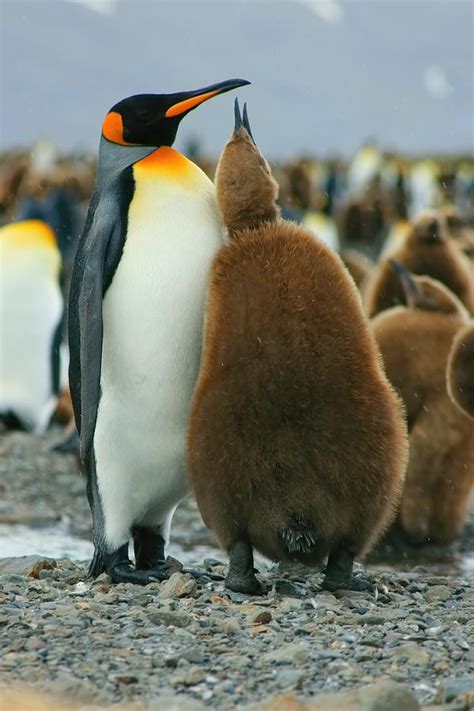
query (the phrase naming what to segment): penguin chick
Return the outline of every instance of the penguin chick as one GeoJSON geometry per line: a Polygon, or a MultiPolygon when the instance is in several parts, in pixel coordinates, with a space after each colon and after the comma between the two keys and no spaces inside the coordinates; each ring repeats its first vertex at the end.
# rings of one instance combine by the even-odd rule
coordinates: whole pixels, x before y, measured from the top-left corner
{"type": "Polygon", "coordinates": [[[219,191],[219,207],[230,238],[242,229],[256,227],[262,223],[275,221],[280,216],[280,209],[275,202],[278,196],[278,184],[273,177],[268,164],[254,143],[251,133],[244,124],[249,122],[244,108],[244,118],[240,118],[240,111],[236,101],[235,108],[235,130],[226,147],[227,158],[218,165],[216,176],[216,186],[219,191]],[[239,194],[239,200],[235,199],[235,194],[239,194]]]}
{"type": "Polygon", "coordinates": [[[404,400],[409,428],[410,456],[399,515],[399,525],[411,543],[439,542],[449,544],[461,531],[467,510],[474,477],[474,439],[472,435],[472,422],[452,402],[446,389],[446,366],[454,338],[470,318],[462,303],[446,286],[429,277],[412,275],[400,265],[392,261],[392,267],[404,290],[407,306],[400,306],[385,310],[373,319],[372,328],[382,352],[387,375],[404,400]]]}
{"type": "Polygon", "coordinates": [[[193,399],[188,438],[188,468],[202,517],[231,558],[226,586],[237,591],[256,594],[261,590],[253,570],[253,547],[272,560],[294,560],[313,565],[328,556],[325,585],[329,589],[351,587],[353,559],[367,551],[393,518],[402,485],[407,456],[407,438],[400,403],[384,374],[379,353],[363,312],[357,289],[338,256],[306,229],[278,218],[275,184],[266,163],[252,140],[245,111],[243,128],[237,108],[235,131],[220,157],[216,177],[217,200],[232,239],[218,253],[210,273],[201,368],[193,399]]]}
{"type": "Polygon", "coordinates": [[[401,244],[381,260],[368,281],[364,293],[364,301],[367,314],[372,317],[383,310],[404,303],[405,295],[399,279],[391,267],[388,260],[392,258],[404,266],[413,274],[424,274],[430,276],[446,285],[465,305],[471,312],[474,308],[474,282],[469,266],[448,235],[443,217],[436,212],[431,211],[423,214],[417,219],[401,244]]]}
{"type": "Polygon", "coordinates": [[[455,404],[470,417],[474,419],[474,321],[472,321],[457,334],[453,342],[448,361],[447,374],[447,381],[448,393],[455,404]]]}

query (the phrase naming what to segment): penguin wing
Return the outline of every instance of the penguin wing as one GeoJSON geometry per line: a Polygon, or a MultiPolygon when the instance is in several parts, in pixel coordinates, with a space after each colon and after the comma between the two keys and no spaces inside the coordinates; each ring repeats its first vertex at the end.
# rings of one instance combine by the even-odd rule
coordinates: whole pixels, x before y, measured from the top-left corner
{"type": "Polygon", "coordinates": [[[103,333],[102,304],[103,297],[112,279],[123,249],[126,229],[119,203],[114,200],[100,200],[93,196],[90,206],[85,228],[78,245],[70,286],[69,320],[70,366],[69,372],[70,386],[76,424],[80,437],[80,453],[83,460],[87,457],[91,449],[95,428],[100,392],[100,383],[103,333]]]}

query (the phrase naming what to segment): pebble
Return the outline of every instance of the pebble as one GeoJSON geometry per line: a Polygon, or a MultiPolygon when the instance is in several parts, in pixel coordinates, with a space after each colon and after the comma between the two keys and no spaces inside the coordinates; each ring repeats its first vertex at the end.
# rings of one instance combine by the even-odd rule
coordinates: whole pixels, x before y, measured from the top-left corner
{"type": "MultiPolygon", "coordinates": [[[[358,574],[375,581],[374,593],[321,591],[321,573],[267,565],[257,558],[257,564],[269,594],[259,598],[225,591],[222,581],[196,578],[177,570],[168,580],[141,587],[128,584],[112,585],[105,574],[93,583],[86,578],[86,564],[53,557],[32,556],[0,559],[0,684],[9,689],[16,683],[27,683],[77,700],[75,711],[102,711],[117,703],[116,711],[184,711],[251,709],[261,711],[396,711],[458,711],[474,705],[474,575],[468,572],[437,575],[435,567],[429,564],[403,571],[358,568],[358,574]]],[[[73,531],[89,536],[90,516],[86,500],[76,493],[84,483],[72,459],[48,452],[51,436],[35,439],[21,433],[0,437],[5,450],[5,513],[21,505],[32,510],[32,520],[42,510],[69,517],[73,531]],[[58,487],[53,479],[64,474],[58,487]]],[[[191,501],[178,508],[171,536],[184,547],[205,545],[210,554],[205,562],[199,548],[185,560],[185,567],[225,574],[224,555],[216,550],[191,501]]],[[[467,528],[465,550],[473,549],[474,529],[467,528]]],[[[65,711],[52,704],[44,704],[49,711],[65,711]]]]}

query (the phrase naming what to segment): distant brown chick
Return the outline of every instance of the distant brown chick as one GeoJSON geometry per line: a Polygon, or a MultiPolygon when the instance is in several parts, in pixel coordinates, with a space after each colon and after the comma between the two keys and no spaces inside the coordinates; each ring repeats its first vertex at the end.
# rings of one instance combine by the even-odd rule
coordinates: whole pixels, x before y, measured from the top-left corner
{"type": "Polygon", "coordinates": [[[379,353],[365,317],[357,290],[338,256],[304,228],[280,219],[276,205],[277,187],[266,162],[253,141],[245,108],[242,120],[237,104],[235,129],[220,158],[216,176],[217,199],[231,240],[218,253],[210,274],[201,367],[192,405],[188,444],[188,466],[202,518],[231,557],[226,587],[248,594],[262,592],[253,569],[253,547],[272,560],[294,560],[313,565],[329,556],[324,585],[331,590],[363,584],[352,579],[353,559],[368,550],[392,520],[399,500],[407,458],[407,440],[401,405],[384,374],[379,353]]]}
{"type": "Polygon", "coordinates": [[[430,276],[446,285],[462,301],[469,311],[474,311],[474,281],[472,272],[466,260],[459,252],[447,232],[444,218],[437,212],[431,211],[423,214],[415,222],[412,229],[407,235],[402,244],[381,260],[367,282],[364,292],[364,302],[367,313],[371,317],[384,310],[405,302],[405,294],[399,279],[390,266],[389,259],[395,260],[414,274],[424,274],[430,276]]]}
{"type": "Polygon", "coordinates": [[[448,393],[455,404],[465,413],[472,418],[474,418],[474,321],[471,321],[467,326],[458,332],[453,342],[448,361],[447,374],[447,381],[448,393]]]}
{"type": "Polygon", "coordinates": [[[449,543],[461,532],[467,511],[474,478],[474,441],[472,421],[451,402],[446,385],[446,367],[454,339],[469,319],[468,313],[458,298],[444,285],[429,277],[412,275],[399,264],[392,261],[391,265],[404,290],[407,306],[400,306],[385,310],[372,320],[372,327],[383,355],[387,375],[405,402],[410,438],[410,455],[398,523],[411,543],[449,543]]]}
{"type": "Polygon", "coordinates": [[[345,249],[340,254],[341,258],[353,279],[359,290],[363,290],[365,283],[374,267],[373,261],[367,256],[355,249],[345,249]]]}

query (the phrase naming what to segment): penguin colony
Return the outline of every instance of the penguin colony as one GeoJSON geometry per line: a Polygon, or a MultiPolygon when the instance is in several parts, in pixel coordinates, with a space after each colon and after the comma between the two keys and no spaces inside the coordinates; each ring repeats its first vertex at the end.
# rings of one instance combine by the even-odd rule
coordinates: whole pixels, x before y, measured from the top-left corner
{"type": "Polygon", "coordinates": [[[364,294],[365,307],[369,316],[373,316],[383,310],[404,302],[404,293],[399,280],[389,264],[389,258],[394,259],[415,274],[426,274],[440,281],[450,288],[471,312],[474,310],[474,278],[469,264],[450,238],[445,222],[441,215],[433,212],[427,212],[419,216],[401,244],[396,247],[383,257],[367,282],[364,294]]]}
{"type": "Polygon", "coordinates": [[[461,532],[474,482],[474,441],[472,421],[468,415],[473,405],[474,368],[472,326],[466,326],[470,317],[461,301],[443,284],[427,276],[414,276],[393,260],[390,265],[404,292],[407,305],[389,308],[373,319],[372,326],[383,355],[387,375],[404,400],[409,430],[410,456],[399,515],[400,527],[411,543],[449,543],[461,532]]]}
{"type": "MultiPolygon", "coordinates": [[[[91,574],[107,570],[114,580],[146,581],[167,576],[174,566],[164,553],[172,511],[188,487],[185,469],[185,437],[193,387],[198,375],[206,278],[224,237],[213,187],[200,170],[171,147],[180,119],[201,102],[233,87],[226,82],[201,90],[172,95],[131,97],[115,106],[106,116],[102,133],[97,180],[77,260],[71,296],[71,380],[93,515],[95,552],[91,574]],[[132,567],[126,550],[132,537],[137,565],[132,567]]],[[[474,467],[471,438],[462,439],[474,416],[473,359],[474,222],[471,215],[474,177],[471,163],[386,159],[375,146],[364,146],[347,170],[349,191],[344,188],[344,165],[337,159],[325,165],[306,158],[277,168],[282,215],[299,222],[340,253],[359,289],[385,357],[387,374],[404,401],[411,446],[407,481],[397,522],[412,542],[447,541],[460,534],[468,506],[474,467]],[[419,507],[436,513],[425,515],[423,526],[411,526],[409,512],[419,507]],[[443,194],[460,208],[438,209],[443,194]],[[410,276],[390,263],[392,258],[419,276],[410,276]],[[445,464],[432,468],[432,458],[445,464]]],[[[14,152],[0,163],[0,239],[1,295],[0,425],[43,433],[52,416],[62,423],[71,416],[71,402],[61,362],[68,359],[67,348],[58,344],[66,323],[64,301],[77,240],[71,236],[92,192],[94,163],[86,156],[70,165],[60,157],[51,163],[51,148],[39,143],[29,155],[14,152]]],[[[238,210],[248,197],[230,171],[232,163],[250,168],[259,151],[248,137],[238,148],[250,152],[245,161],[230,141],[218,174],[220,210],[230,232],[229,254],[251,251],[264,218],[279,234],[283,224],[274,205],[275,187],[262,157],[248,182],[255,194],[247,214],[238,210]]],[[[253,383],[255,394],[269,384],[264,432],[276,425],[286,431],[308,416],[313,370],[308,367],[307,329],[295,338],[294,322],[279,316],[298,347],[298,366],[309,374],[303,387],[293,351],[280,379],[249,365],[242,355],[243,383],[253,383]],[[303,393],[294,410],[272,408],[275,401],[293,402],[282,387],[293,379],[303,393]]],[[[282,549],[267,551],[275,557],[297,557],[311,563],[319,557],[325,543],[299,519],[282,549]]],[[[268,442],[264,453],[267,466],[258,475],[271,494],[285,486],[294,493],[293,472],[276,467],[276,484],[268,468],[280,452],[268,442]]],[[[259,589],[255,579],[247,576],[251,558],[247,545],[237,544],[228,584],[259,589]]],[[[353,296],[335,261],[336,281],[323,291],[328,315],[347,298],[353,310],[353,296]]],[[[250,393],[222,424],[241,427],[243,439],[262,408],[261,396],[246,419],[240,412],[253,400],[250,393]]],[[[341,555],[337,566],[332,556],[326,585],[350,585],[351,554],[341,555]]],[[[322,532],[341,532],[350,515],[341,508],[320,525],[322,532]]],[[[77,451],[77,433],[70,421],[60,451],[77,451]]],[[[330,442],[331,422],[320,411],[314,425],[330,442]]],[[[239,333],[226,316],[222,335],[234,344],[239,333]]],[[[211,370],[204,357],[194,405],[211,370]]],[[[269,351],[258,340],[252,355],[265,364],[269,351]]],[[[274,512],[268,526],[277,525],[280,508],[266,497],[265,506],[274,512]]],[[[231,296],[224,290],[225,280],[218,288],[235,308],[241,282],[231,296]]],[[[336,364],[330,363],[321,384],[330,384],[336,364]]],[[[197,161],[212,176],[212,163],[198,154],[197,161]]],[[[277,298],[287,298],[289,285],[282,279],[277,298]]],[[[305,441],[296,461],[308,466],[305,441]]],[[[331,262],[324,248],[319,256],[323,270],[331,262]]],[[[340,495],[336,487],[325,492],[327,502],[340,495]]],[[[336,462],[343,438],[329,452],[336,462]]],[[[278,302],[265,305],[274,321],[278,302]]],[[[230,456],[226,446],[210,455],[230,456]]],[[[384,525],[373,524],[372,541],[384,525]]],[[[295,228],[295,243],[301,245],[301,232],[295,228]]],[[[204,434],[216,417],[201,425],[204,434]]],[[[189,443],[195,441],[194,416],[189,443]]],[[[218,307],[209,299],[208,314],[218,307]]],[[[198,453],[188,450],[191,463],[198,453]]],[[[291,272],[291,259],[282,266],[291,272]]],[[[257,313],[248,322],[255,328],[257,313]]]]}
{"type": "Polygon", "coordinates": [[[325,585],[330,590],[356,585],[352,577],[353,558],[367,551],[393,519],[404,476],[407,454],[406,431],[398,398],[385,378],[379,354],[354,285],[338,256],[308,231],[279,217],[276,182],[252,137],[245,108],[242,121],[236,101],[235,129],[219,160],[216,176],[217,199],[230,240],[216,256],[209,279],[202,361],[191,414],[188,444],[189,471],[198,504],[206,525],[214,531],[230,558],[226,587],[245,593],[261,592],[253,567],[253,547],[272,560],[295,560],[315,565],[328,556],[325,585]]]}

